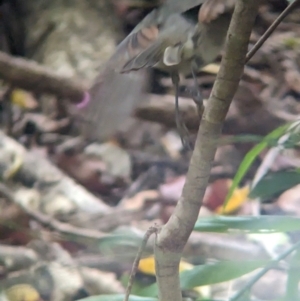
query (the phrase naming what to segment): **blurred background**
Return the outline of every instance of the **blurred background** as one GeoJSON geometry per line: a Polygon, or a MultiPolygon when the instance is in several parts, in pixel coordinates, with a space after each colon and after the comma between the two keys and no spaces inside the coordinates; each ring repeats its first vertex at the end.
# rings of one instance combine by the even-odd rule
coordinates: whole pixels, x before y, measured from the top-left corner
{"type": "MultiPolygon", "coordinates": [[[[19,88],[30,78],[32,65],[28,66],[28,78],[17,68],[23,62],[13,60],[17,58],[35,62],[44,70],[51,70],[52,74],[40,78],[40,84],[46,86],[53,77],[64,83],[64,78],[83,93],[93,82],[122,39],[154,8],[163,3],[163,0],[1,0],[0,5],[0,67],[0,127],[0,300],[19,301],[43,301],[77,300],[89,297],[99,300],[122,300],[132,263],[144,233],[154,222],[160,226],[168,220],[181,194],[192,150],[183,147],[175,125],[174,112],[174,90],[169,74],[150,69],[140,75],[147,84],[144,94],[134,96],[143,98],[126,123],[105,141],[90,141],[79,131],[85,116],[78,117],[74,99],[62,96],[58,93],[44,93],[33,88],[25,90],[19,88]],[[13,65],[12,69],[3,70],[5,60],[13,65]],[[8,73],[22,85],[7,80],[8,73]]],[[[299,135],[298,122],[300,111],[300,8],[296,8],[280,25],[247,65],[225,122],[210,179],[197,225],[185,249],[181,270],[184,274],[183,296],[190,300],[225,300],[233,292],[238,292],[257,270],[296,244],[299,239],[300,227],[297,218],[300,213],[299,135]],[[193,277],[187,271],[194,271],[193,277]]],[[[299,269],[297,263],[290,268],[295,257],[264,275],[253,287],[246,300],[277,300],[291,295],[298,298],[299,269]]],[[[133,294],[153,300],[157,295],[151,239],[139,267],[133,294]]],[[[285,0],[271,0],[262,2],[248,49],[250,49],[288,4],[285,0]]],[[[180,110],[190,133],[189,140],[194,143],[199,125],[199,116],[188,91],[193,84],[192,77],[181,80],[180,93],[180,110]]],[[[222,53],[216,61],[198,73],[197,78],[206,103],[216,77],[222,53]]],[[[125,95],[117,84],[110,89],[120,89],[120,101],[131,94],[125,95]]]]}

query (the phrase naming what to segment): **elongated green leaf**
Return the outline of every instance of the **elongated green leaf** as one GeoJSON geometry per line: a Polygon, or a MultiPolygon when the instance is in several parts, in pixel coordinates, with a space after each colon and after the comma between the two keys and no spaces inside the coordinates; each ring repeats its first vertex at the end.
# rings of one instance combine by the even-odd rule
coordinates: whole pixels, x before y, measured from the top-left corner
{"type": "MultiPolygon", "coordinates": [[[[123,301],[125,296],[124,294],[113,294],[111,295],[105,295],[93,296],[86,298],[78,300],[79,301],[123,301]]],[[[130,295],[129,300],[130,301],[158,301],[158,299],[156,298],[145,297],[130,295]]]]}
{"type": "Polygon", "coordinates": [[[212,284],[218,283],[231,280],[253,271],[266,265],[270,261],[266,260],[259,260],[255,261],[224,261],[215,263],[196,266],[191,270],[184,271],[180,275],[182,289],[194,288],[194,287],[212,284]]]}
{"type": "MultiPolygon", "coordinates": [[[[259,260],[255,261],[224,261],[215,263],[196,266],[193,269],[184,271],[185,272],[180,273],[180,281],[182,290],[189,289],[200,286],[218,283],[231,280],[253,271],[264,266],[270,262],[267,260],[259,260]]],[[[142,295],[155,296],[157,295],[157,287],[156,283],[144,289],[141,293],[142,295]]]]}
{"type": "Polygon", "coordinates": [[[300,250],[297,250],[292,256],[289,262],[288,277],[286,285],[286,300],[299,300],[300,296],[298,286],[300,279],[299,269],[300,257],[300,250]]]}
{"type": "Polygon", "coordinates": [[[221,144],[225,144],[240,143],[246,143],[253,142],[257,143],[261,142],[264,138],[264,136],[254,135],[248,134],[244,134],[246,135],[240,135],[225,137],[221,137],[221,144]]]}
{"type": "Polygon", "coordinates": [[[195,225],[194,230],[202,232],[233,233],[243,232],[250,233],[270,233],[281,232],[300,231],[300,218],[284,216],[265,216],[253,217],[249,216],[233,217],[218,216],[216,217],[199,218],[195,225]]]}
{"type": "Polygon", "coordinates": [[[125,250],[137,251],[141,243],[142,239],[142,235],[139,235],[130,229],[119,229],[102,238],[98,241],[98,247],[100,251],[104,254],[110,254],[112,251],[121,253],[125,250]]]}
{"type": "Polygon", "coordinates": [[[282,171],[274,173],[271,173],[262,178],[260,182],[253,188],[249,195],[250,198],[254,198],[259,197],[262,201],[278,194],[300,183],[300,170],[295,170],[293,171],[282,171]]]}
{"type": "Polygon", "coordinates": [[[266,136],[263,140],[263,141],[258,144],[249,151],[240,165],[240,166],[233,180],[233,182],[226,197],[226,199],[223,206],[225,208],[228,201],[231,197],[234,191],[239,185],[241,181],[247,172],[254,161],[261,152],[270,145],[274,143],[274,140],[276,140],[284,134],[288,128],[289,128],[290,124],[287,124],[280,127],[279,127],[266,136]]]}

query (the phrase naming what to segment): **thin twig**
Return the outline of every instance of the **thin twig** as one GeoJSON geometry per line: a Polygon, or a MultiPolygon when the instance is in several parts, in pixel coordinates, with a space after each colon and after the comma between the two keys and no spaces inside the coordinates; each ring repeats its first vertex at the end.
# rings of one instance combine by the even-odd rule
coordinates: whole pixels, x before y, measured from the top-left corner
{"type": "Polygon", "coordinates": [[[131,271],[127,287],[125,296],[124,301],[128,301],[131,291],[134,280],[138,267],[142,254],[146,247],[148,241],[150,237],[153,233],[157,233],[159,230],[160,229],[156,226],[151,226],[147,231],[144,236],[140,247],[135,258],[131,271]]]}
{"type": "Polygon", "coordinates": [[[290,248],[273,260],[268,264],[259,272],[247,283],[243,289],[242,289],[235,295],[229,300],[232,301],[236,301],[241,297],[242,297],[244,293],[250,289],[259,279],[271,269],[273,268],[275,264],[282,260],[292,253],[294,251],[300,248],[300,241],[299,241],[290,248]]]}
{"type": "Polygon", "coordinates": [[[258,50],[269,37],[275,30],[278,26],[288,14],[300,4],[300,0],[296,0],[290,4],[276,19],[267,30],[261,37],[249,52],[247,53],[246,58],[246,63],[251,59],[258,50]]]}

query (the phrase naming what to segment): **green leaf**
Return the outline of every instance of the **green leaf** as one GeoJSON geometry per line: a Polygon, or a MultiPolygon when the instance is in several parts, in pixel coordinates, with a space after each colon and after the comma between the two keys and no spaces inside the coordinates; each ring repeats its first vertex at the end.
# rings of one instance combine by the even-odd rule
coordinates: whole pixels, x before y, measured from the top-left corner
{"type": "Polygon", "coordinates": [[[254,198],[259,197],[262,201],[271,197],[275,196],[292,187],[300,183],[300,170],[295,170],[293,171],[282,171],[274,173],[271,173],[262,178],[253,189],[250,193],[249,197],[254,198]]]}
{"type": "Polygon", "coordinates": [[[291,257],[289,261],[288,277],[286,285],[286,300],[299,300],[300,296],[298,286],[300,279],[299,269],[300,257],[300,250],[297,250],[291,257]]]}
{"type": "Polygon", "coordinates": [[[223,207],[225,208],[234,191],[239,185],[241,181],[247,172],[254,161],[261,152],[270,145],[274,144],[274,140],[276,140],[284,134],[290,126],[290,124],[287,124],[280,127],[279,127],[266,136],[261,142],[254,147],[247,153],[238,170],[233,180],[233,182],[226,197],[223,207]]]}
{"type": "MultiPolygon", "coordinates": [[[[180,279],[181,289],[191,289],[198,286],[208,285],[231,280],[251,272],[257,269],[265,266],[270,263],[270,260],[253,260],[249,261],[222,261],[210,264],[207,264],[196,266],[192,269],[180,273],[180,279]]],[[[150,285],[139,292],[142,296],[157,296],[157,284],[155,283],[150,285]]]]}
{"type": "MultiPolygon", "coordinates": [[[[78,300],[79,301],[123,301],[125,296],[124,294],[114,294],[110,295],[103,295],[93,296],[78,300]]],[[[130,294],[129,301],[158,301],[158,299],[157,298],[143,297],[131,295],[130,294]]]]}
{"type": "MultiPolygon", "coordinates": [[[[284,149],[289,149],[293,148],[299,144],[300,138],[299,128],[296,125],[294,128],[293,127],[289,133],[289,135],[286,140],[286,141],[283,142],[283,145],[284,149]]],[[[298,49],[300,44],[300,40],[299,38],[296,42],[298,42],[296,46],[298,49]]],[[[295,40],[294,43],[295,44],[295,40]]]]}
{"type": "Polygon", "coordinates": [[[140,279],[140,277],[136,275],[136,278],[134,282],[133,283],[131,291],[132,294],[135,295],[146,297],[157,297],[157,290],[152,291],[154,292],[147,293],[148,288],[154,283],[155,283],[155,277],[150,275],[148,280],[146,275],[144,279],[140,279]],[[146,290],[146,294],[145,292],[146,290]]]}
{"type": "Polygon", "coordinates": [[[156,297],[158,294],[158,290],[157,283],[154,283],[150,285],[145,288],[140,290],[139,293],[140,297],[141,296],[156,297]]]}
{"type": "MultiPolygon", "coordinates": [[[[263,267],[271,261],[267,260],[258,260],[256,261],[224,261],[215,263],[196,266],[193,269],[184,271],[185,272],[180,273],[180,281],[182,290],[189,289],[200,286],[218,283],[231,280],[239,277],[243,275],[251,272],[259,268],[263,267]]],[[[156,283],[144,289],[143,294],[157,295],[157,287],[156,283]]]]}
{"type": "Polygon", "coordinates": [[[205,232],[228,233],[236,233],[240,232],[253,233],[270,233],[281,232],[300,231],[300,218],[285,216],[260,216],[256,217],[248,216],[234,217],[218,216],[215,217],[199,218],[195,225],[194,230],[196,231],[205,232]]]}
{"type": "Polygon", "coordinates": [[[238,135],[225,137],[221,137],[221,144],[225,144],[240,143],[247,143],[252,142],[257,143],[261,142],[264,138],[264,136],[247,134],[243,134],[245,135],[238,135]]]}
{"type": "Polygon", "coordinates": [[[191,270],[184,271],[180,275],[181,283],[181,287],[184,289],[192,288],[200,286],[218,283],[231,280],[253,271],[264,266],[271,261],[268,260],[257,260],[252,261],[223,261],[215,263],[196,266],[191,270]]]}
{"type": "Polygon", "coordinates": [[[110,235],[105,236],[98,241],[98,246],[101,253],[106,254],[113,254],[117,251],[118,254],[124,254],[124,251],[131,251],[136,252],[138,249],[142,241],[142,235],[138,235],[137,233],[126,228],[127,229],[118,229],[110,234],[110,235]]]}
{"type": "MultiPolygon", "coordinates": [[[[255,261],[224,261],[215,263],[196,266],[192,269],[180,273],[180,279],[181,287],[183,290],[205,285],[213,284],[226,281],[237,278],[243,275],[253,271],[264,266],[270,262],[269,260],[259,260],[255,261]]],[[[140,291],[141,295],[145,296],[145,295],[153,297],[153,296],[157,296],[157,284],[155,283],[140,291]]]]}

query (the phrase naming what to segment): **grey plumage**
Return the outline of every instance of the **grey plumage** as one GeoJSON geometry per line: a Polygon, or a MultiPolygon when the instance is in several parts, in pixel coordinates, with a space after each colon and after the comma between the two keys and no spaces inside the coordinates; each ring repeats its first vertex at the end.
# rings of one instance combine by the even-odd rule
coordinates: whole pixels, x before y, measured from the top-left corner
{"type": "Polygon", "coordinates": [[[152,67],[171,72],[174,84],[177,84],[178,72],[187,75],[198,69],[210,63],[216,58],[222,48],[230,21],[232,8],[235,0],[167,0],[165,4],[149,13],[120,44],[111,58],[104,67],[101,73],[90,90],[91,101],[82,112],[87,122],[83,123],[83,133],[85,137],[100,140],[106,139],[114,133],[126,120],[137,105],[146,100],[145,88],[147,80],[141,69],[152,67]],[[139,72],[131,72],[134,70],[139,72]]]}

